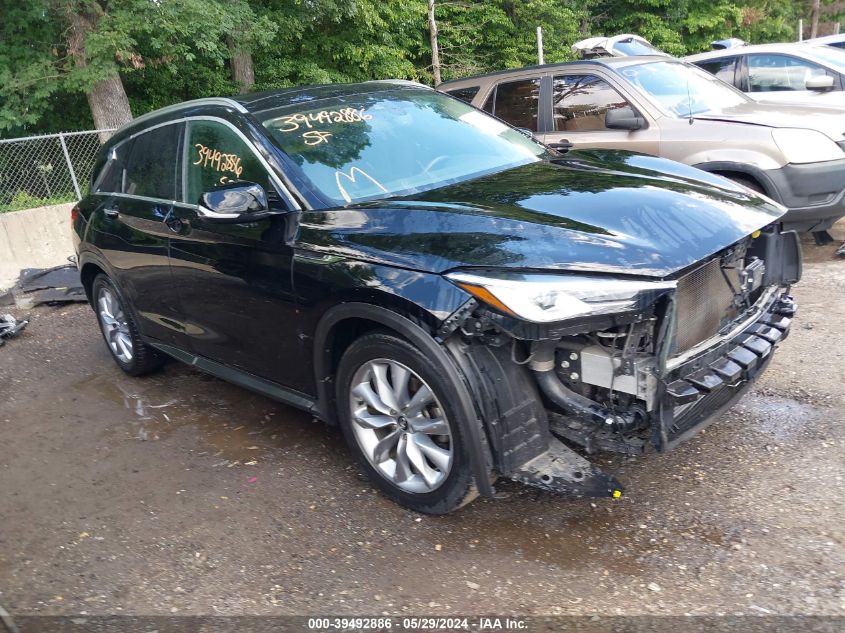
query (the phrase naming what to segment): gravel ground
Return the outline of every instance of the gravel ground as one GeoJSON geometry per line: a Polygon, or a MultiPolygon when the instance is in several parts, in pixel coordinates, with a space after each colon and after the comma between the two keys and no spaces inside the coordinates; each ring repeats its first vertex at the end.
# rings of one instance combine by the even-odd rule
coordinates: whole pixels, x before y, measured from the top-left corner
{"type": "MultiPolygon", "coordinates": [[[[478,501],[447,517],[418,516],[385,500],[361,477],[339,435],[302,413],[174,363],[159,374],[138,380],[124,376],[108,356],[88,306],[35,309],[25,334],[0,349],[0,415],[4,448],[0,457],[0,603],[15,615],[138,614],[499,614],[845,615],[845,510],[841,495],[845,449],[845,260],[832,258],[836,245],[820,248],[805,243],[804,281],[794,289],[800,310],[791,333],[756,389],[713,426],[672,453],[625,461],[603,458],[628,488],[621,500],[572,500],[505,483],[498,485],[506,499],[478,501]]],[[[845,240],[845,225],[840,223],[835,237],[845,240]]]]}

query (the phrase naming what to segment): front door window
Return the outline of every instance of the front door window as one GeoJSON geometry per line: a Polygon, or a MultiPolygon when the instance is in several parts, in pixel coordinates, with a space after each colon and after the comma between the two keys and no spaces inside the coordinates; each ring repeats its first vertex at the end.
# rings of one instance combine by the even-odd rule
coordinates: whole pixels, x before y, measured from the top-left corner
{"type": "Polygon", "coordinates": [[[554,131],[561,132],[602,131],[607,129],[605,125],[605,115],[610,110],[629,106],[628,102],[606,80],[594,75],[566,75],[553,78],[553,109],[554,131]]]}
{"type": "Polygon", "coordinates": [[[250,146],[232,129],[226,125],[215,121],[190,121],[185,155],[186,203],[197,204],[201,195],[216,186],[237,180],[253,182],[262,186],[269,194],[271,190],[267,171],[250,146]]]}
{"type": "Polygon", "coordinates": [[[801,59],[779,54],[753,54],[747,56],[749,93],[764,92],[805,91],[807,79],[818,76],[833,75],[817,64],[801,59]]]}

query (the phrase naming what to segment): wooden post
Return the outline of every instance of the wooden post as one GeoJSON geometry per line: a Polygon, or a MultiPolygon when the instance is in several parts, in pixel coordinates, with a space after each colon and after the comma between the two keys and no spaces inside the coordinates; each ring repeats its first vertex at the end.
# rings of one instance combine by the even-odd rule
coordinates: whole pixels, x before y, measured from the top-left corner
{"type": "Polygon", "coordinates": [[[441,82],[441,67],[438,42],[438,35],[437,26],[435,18],[435,0],[428,0],[428,23],[430,34],[430,39],[432,51],[432,70],[434,85],[436,88],[441,82]]]}
{"type": "Polygon", "coordinates": [[[810,39],[818,37],[818,30],[821,8],[820,9],[821,0],[812,0],[811,11],[811,26],[810,39]]]}

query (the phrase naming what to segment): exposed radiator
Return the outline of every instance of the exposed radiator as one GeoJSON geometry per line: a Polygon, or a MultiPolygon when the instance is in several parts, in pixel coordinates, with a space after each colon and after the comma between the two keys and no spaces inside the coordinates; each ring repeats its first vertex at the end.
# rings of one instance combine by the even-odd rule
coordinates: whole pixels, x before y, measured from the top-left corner
{"type": "Polygon", "coordinates": [[[682,353],[704,340],[717,334],[723,325],[737,317],[737,310],[734,304],[734,294],[728,282],[738,291],[740,284],[740,272],[738,268],[721,268],[721,258],[716,258],[679,279],[676,298],[677,302],[677,320],[675,353],[682,353]]]}

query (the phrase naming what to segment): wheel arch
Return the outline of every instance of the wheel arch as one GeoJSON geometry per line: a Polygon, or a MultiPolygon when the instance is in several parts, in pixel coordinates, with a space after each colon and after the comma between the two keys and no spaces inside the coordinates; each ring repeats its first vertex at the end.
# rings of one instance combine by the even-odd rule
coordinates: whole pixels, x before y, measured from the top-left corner
{"type": "Polygon", "coordinates": [[[693,166],[704,171],[725,177],[729,179],[733,176],[737,176],[752,181],[760,187],[764,194],[779,202],[783,200],[775,184],[767,174],[763,170],[748,164],[724,161],[719,162],[701,163],[693,166]]]}
{"type": "Polygon", "coordinates": [[[313,363],[319,406],[321,417],[332,423],[337,421],[333,400],[333,390],[329,388],[340,360],[347,348],[358,338],[372,331],[381,330],[400,336],[422,349],[430,340],[433,345],[433,330],[421,319],[409,316],[384,306],[363,302],[353,301],[339,304],[327,310],[320,320],[314,333],[313,363]]]}
{"type": "Polygon", "coordinates": [[[403,315],[378,305],[358,302],[349,302],[336,305],[325,313],[318,324],[315,333],[313,360],[317,393],[317,409],[314,414],[327,421],[337,423],[337,416],[333,385],[336,365],[348,345],[365,333],[375,330],[388,331],[410,342],[439,366],[456,390],[457,398],[456,406],[467,423],[466,429],[474,477],[481,494],[491,497],[494,493],[489,477],[492,465],[492,459],[486,437],[465,379],[460,370],[425,325],[414,321],[403,315]]]}
{"type": "Polygon", "coordinates": [[[101,266],[96,263],[88,261],[80,267],[80,278],[84,291],[89,303],[93,306],[93,302],[92,289],[94,280],[98,274],[108,274],[101,266]]]}

